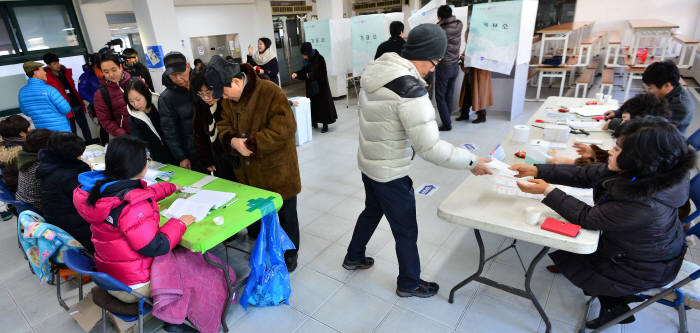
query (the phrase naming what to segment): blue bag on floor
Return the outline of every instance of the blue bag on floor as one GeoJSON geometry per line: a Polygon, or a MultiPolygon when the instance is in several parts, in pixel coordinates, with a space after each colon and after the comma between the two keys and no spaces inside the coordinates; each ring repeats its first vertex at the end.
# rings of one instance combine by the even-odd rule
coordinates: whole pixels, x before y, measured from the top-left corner
{"type": "Polygon", "coordinates": [[[274,306],[284,303],[289,305],[289,297],[291,292],[289,276],[284,259],[284,251],[296,248],[279,224],[278,218],[272,198],[264,199],[263,198],[249,201],[249,212],[259,208],[263,216],[260,231],[251,255],[249,263],[250,271],[245,289],[241,295],[240,303],[246,311],[248,304],[259,307],[268,306],[274,306]]]}

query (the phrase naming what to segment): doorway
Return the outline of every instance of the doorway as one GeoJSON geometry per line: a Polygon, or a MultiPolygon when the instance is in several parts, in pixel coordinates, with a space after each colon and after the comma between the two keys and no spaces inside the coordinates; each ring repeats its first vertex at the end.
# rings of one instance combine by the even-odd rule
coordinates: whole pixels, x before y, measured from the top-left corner
{"type": "Polygon", "coordinates": [[[290,18],[283,16],[278,16],[273,18],[273,28],[279,66],[280,81],[282,85],[290,84],[294,81],[291,77],[291,73],[295,72],[303,67],[303,57],[300,52],[300,47],[303,42],[302,21],[296,17],[290,18]]]}

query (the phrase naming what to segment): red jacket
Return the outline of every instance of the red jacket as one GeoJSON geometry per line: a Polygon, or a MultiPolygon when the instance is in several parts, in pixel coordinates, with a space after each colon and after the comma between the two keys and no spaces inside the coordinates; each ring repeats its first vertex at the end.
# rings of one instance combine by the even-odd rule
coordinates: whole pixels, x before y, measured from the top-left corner
{"type": "Polygon", "coordinates": [[[124,98],[123,91],[127,83],[132,77],[124,70],[123,77],[119,82],[119,85],[113,82],[107,82],[104,78],[100,79],[101,86],[106,86],[109,93],[112,109],[109,109],[103,97],[100,89],[96,90],[94,96],[94,107],[100,125],[110,134],[115,137],[130,133],[129,122],[129,114],[127,108],[127,104],[124,98]]]}
{"type": "MultiPolygon", "coordinates": [[[[60,81],[47,66],[45,69],[47,79],[46,83],[51,86],[57,89],[70,105],[70,101],[60,81]]],[[[72,69],[61,66],[61,70],[63,70],[70,86],[71,91],[77,98],[84,112],[86,111],[85,106],[81,97],[75,85],[74,81],[72,77],[72,69]]],[[[73,118],[74,116],[72,111],[66,115],[68,119],[73,118]]]]}
{"type": "Polygon", "coordinates": [[[150,281],[152,257],[145,256],[136,251],[144,248],[156,237],[156,233],[160,232],[168,239],[171,250],[179,243],[187,227],[179,219],[171,219],[159,228],[160,217],[159,213],[158,202],[176,191],[176,185],[165,182],[147,186],[145,182],[141,180],[141,188],[131,189],[124,197],[124,201],[128,202],[119,215],[115,226],[106,222],[111,211],[120,205],[123,201],[116,196],[100,198],[93,206],[88,205],[87,200],[89,193],[82,188],[86,186],[82,181],[83,177],[88,172],[80,175],[81,185],[74,190],[73,201],[78,213],[91,225],[92,239],[95,249],[95,259],[97,271],[106,273],[127,285],[132,285],[150,281]]]}

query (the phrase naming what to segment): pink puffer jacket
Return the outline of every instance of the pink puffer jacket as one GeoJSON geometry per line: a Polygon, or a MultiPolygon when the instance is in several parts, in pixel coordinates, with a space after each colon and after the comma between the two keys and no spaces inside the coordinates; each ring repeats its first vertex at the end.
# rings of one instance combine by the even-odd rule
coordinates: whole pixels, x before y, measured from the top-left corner
{"type": "Polygon", "coordinates": [[[124,195],[124,201],[129,202],[123,208],[116,222],[116,226],[107,222],[110,212],[121,204],[122,200],[115,196],[106,196],[99,199],[93,207],[87,204],[90,186],[82,181],[83,175],[96,172],[89,172],[80,175],[81,185],[74,190],[73,200],[78,212],[85,220],[91,224],[92,240],[95,247],[95,260],[97,270],[108,274],[127,285],[132,285],[146,282],[150,280],[152,258],[143,255],[136,251],[142,249],[152,241],[158,232],[164,234],[169,241],[171,251],[179,243],[186,229],[186,225],[177,219],[171,219],[159,228],[160,215],[157,202],[176,192],[176,185],[169,183],[159,183],[148,187],[144,181],[140,182],[141,188],[133,188],[124,195]]]}

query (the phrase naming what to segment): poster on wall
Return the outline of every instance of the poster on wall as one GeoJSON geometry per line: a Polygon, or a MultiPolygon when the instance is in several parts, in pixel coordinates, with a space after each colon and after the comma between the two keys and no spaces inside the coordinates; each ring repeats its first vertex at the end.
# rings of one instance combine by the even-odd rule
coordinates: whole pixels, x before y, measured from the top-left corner
{"type": "Polygon", "coordinates": [[[160,68],[164,66],[163,61],[164,53],[161,45],[156,45],[152,46],[147,46],[146,50],[147,68],[160,68]]]}
{"type": "Polygon", "coordinates": [[[331,50],[330,22],[326,19],[319,20],[304,22],[305,41],[311,43],[313,48],[317,50],[325,59],[327,64],[332,57],[331,50]]]}
{"type": "Polygon", "coordinates": [[[350,19],[336,19],[332,20],[324,19],[305,22],[304,26],[305,40],[311,43],[313,48],[317,50],[324,58],[326,63],[328,75],[340,75],[344,76],[352,70],[352,65],[350,57],[351,52],[350,33],[350,19]]]}
{"type": "Polygon", "coordinates": [[[520,22],[522,7],[522,1],[501,2],[477,4],[473,5],[469,33],[465,55],[465,66],[473,67],[509,75],[512,69],[518,50],[520,22]]]}
{"type": "Polygon", "coordinates": [[[354,77],[361,76],[367,64],[374,59],[378,46],[383,42],[388,39],[389,35],[387,24],[387,20],[384,14],[375,14],[371,15],[365,15],[355,16],[351,18],[351,35],[353,68],[352,72],[354,77]]]}

